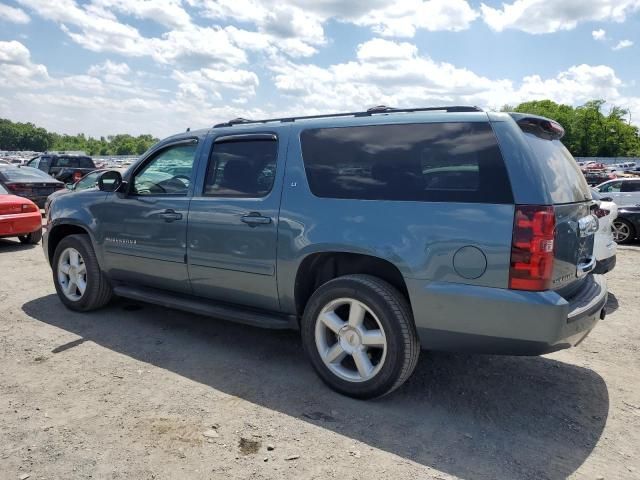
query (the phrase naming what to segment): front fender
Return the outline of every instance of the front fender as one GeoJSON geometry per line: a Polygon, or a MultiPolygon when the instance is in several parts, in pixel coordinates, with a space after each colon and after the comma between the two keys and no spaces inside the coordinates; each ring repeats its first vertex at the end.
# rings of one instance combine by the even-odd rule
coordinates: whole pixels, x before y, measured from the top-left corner
{"type": "Polygon", "coordinates": [[[75,234],[81,231],[89,236],[101,268],[104,264],[103,250],[97,236],[99,217],[96,213],[96,209],[104,202],[108,193],[97,190],[87,190],[55,198],[49,207],[48,215],[43,238],[43,247],[45,251],[45,255],[50,263],[57,243],[68,234],[75,234]]]}

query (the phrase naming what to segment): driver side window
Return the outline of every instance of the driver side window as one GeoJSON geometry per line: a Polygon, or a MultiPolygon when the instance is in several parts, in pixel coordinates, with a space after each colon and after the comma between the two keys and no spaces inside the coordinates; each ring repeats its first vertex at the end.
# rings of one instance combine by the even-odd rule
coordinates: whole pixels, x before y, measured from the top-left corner
{"type": "Polygon", "coordinates": [[[197,144],[177,145],[166,148],[160,152],[139,171],[134,176],[132,188],[132,194],[142,196],[161,195],[186,196],[191,182],[193,165],[197,144]]]}

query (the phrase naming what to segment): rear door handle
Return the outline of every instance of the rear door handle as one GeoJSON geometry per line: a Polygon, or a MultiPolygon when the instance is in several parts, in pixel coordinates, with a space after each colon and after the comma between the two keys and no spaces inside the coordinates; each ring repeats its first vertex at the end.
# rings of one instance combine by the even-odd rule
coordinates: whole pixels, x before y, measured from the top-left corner
{"type": "Polygon", "coordinates": [[[171,222],[182,219],[182,214],[175,211],[171,209],[168,209],[158,215],[165,220],[167,222],[171,222]]]}
{"type": "Polygon", "coordinates": [[[241,221],[247,224],[252,227],[259,225],[263,225],[270,224],[272,221],[271,217],[262,216],[259,212],[252,212],[247,215],[242,216],[241,221]]]}

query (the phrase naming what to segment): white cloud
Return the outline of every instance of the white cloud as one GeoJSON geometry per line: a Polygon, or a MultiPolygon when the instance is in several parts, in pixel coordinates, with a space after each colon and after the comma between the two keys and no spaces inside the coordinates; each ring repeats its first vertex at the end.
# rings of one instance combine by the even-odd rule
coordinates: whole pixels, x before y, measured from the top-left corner
{"type": "Polygon", "coordinates": [[[592,36],[594,40],[598,41],[602,41],[606,40],[606,31],[602,29],[600,29],[592,31],[592,36]]]}
{"type": "Polygon", "coordinates": [[[175,70],[171,77],[178,82],[178,90],[183,97],[191,97],[202,100],[208,99],[210,94],[214,100],[228,99],[241,100],[245,103],[248,98],[255,96],[259,81],[258,76],[253,72],[237,69],[205,68],[195,71],[186,71],[175,70]]]}
{"type": "Polygon", "coordinates": [[[509,4],[503,3],[502,8],[494,8],[482,3],[481,8],[482,16],[485,22],[495,31],[502,31],[506,29],[515,29],[534,34],[550,33],[562,30],[573,30],[580,22],[593,21],[608,21],[623,22],[627,16],[640,9],[640,0],[564,0],[560,1],[538,0],[516,0],[509,4]]]}
{"type": "Polygon", "coordinates": [[[0,41],[0,87],[12,87],[10,88],[22,87],[39,86],[45,84],[49,79],[47,68],[43,65],[39,64],[34,64],[31,60],[31,55],[28,49],[21,43],[17,41],[0,41]]]}
{"type": "Polygon", "coordinates": [[[283,37],[295,38],[312,46],[325,43],[323,25],[329,18],[372,28],[378,35],[412,37],[418,28],[433,31],[447,30],[452,31],[465,30],[479,15],[469,4],[467,0],[354,0],[350,1],[332,0],[292,0],[284,4],[277,0],[189,0],[190,4],[202,7],[208,17],[219,19],[231,19],[255,24],[260,32],[283,37]]]}
{"type": "Polygon", "coordinates": [[[549,98],[557,102],[576,105],[589,100],[602,98],[614,101],[621,96],[619,89],[623,84],[611,67],[602,65],[595,66],[583,64],[577,66],[573,66],[552,78],[544,79],[537,75],[529,76],[524,78],[520,87],[514,93],[518,103],[528,100],[543,99],[549,98]]]}
{"type": "Polygon", "coordinates": [[[310,64],[297,64],[284,60],[272,67],[276,87],[284,95],[295,98],[296,108],[306,111],[330,111],[361,110],[374,105],[382,104],[399,107],[457,104],[476,105],[487,108],[498,108],[504,104],[517,104],[524,101],[549,98],[558,102],[576,105],[595,98],[604,98],[613,102],[622,98],[621,89],[624,85],[612,68],[602,65],[579,65],[573,66],[551,78],[544,78],[538,75],[530,75],[516,82],[509,79],[489,78],[445,62],[437,62],[427,56],[419,55],[414,45],[375,38],[358,46],[356,61],[331,65],[325,68],[310,64]]]}
{"type": "Polygon", "coordinates": [[[126,63],[117,63],[107,59],[103,64],[91,66],[88,71],[89,75],[97,76],[102,74],[119,76],[128,75],[131,71],[129,67],[126,63]]]}
{"type": "Polygon", "coordinates": [[[630,40],[624,39],[626,40],[622,40],[611,49],[615,51],[631,47],[634,45],[634,42],[630,40]]]}
{"type": "Polygon", "coordinates": [[[165,26],[178,28],[186,26],[191,23],[191,17],[181,5],[181,0],[93,0],[93,4],[98,7],[130,15],[140,19],[150,20],[165,26]]]}
{"type": "Polygon", "coordinates": [[[26,24],[30,22],[30,18],[23,10],[0,3],[0,21],[5,21],[13,23],[22,24],[26,24]]]}
{"type": "Polygon", "coordinates": [[[399,59],[407,59],[417,56],[417,46],[406,42],[400,43],[395,42],[378,38],[359,45],[357,49],[357,59],[364,61],[381,61],[399,59]]]}
{"type": "Polygon", "coordinates": [[[245,51],[233,44],[228,31],[219,27],[202,27],[191,25],[186,28],[171,30],[158,37],[143,37],[135,27],[120,22],[111,11],[100,5],[92,4],[82,7],[78,6],[74,0],[60,0],[53,2],[46,0],[18,0],[44,18],[61,23],[61,28],[76,43],[89,50],[99,52],[112,52],[131,57],[149,56],[158,62],[167,64],[183,59],[222,62],[234,65],[247,62],[245,51]]]}
{"type": "Polygon", "coordinates": [[[386,36],[413,37],[417,29],[424,29],[430,31],[458,31],[467,29],[473,21],[477,18],[478,14],[469,4],[466,0],[405,0],[401,1],[397,0],[382,8],[372,10],[353,20],[354,24],[372,27],[375,33],[386,36]]]}

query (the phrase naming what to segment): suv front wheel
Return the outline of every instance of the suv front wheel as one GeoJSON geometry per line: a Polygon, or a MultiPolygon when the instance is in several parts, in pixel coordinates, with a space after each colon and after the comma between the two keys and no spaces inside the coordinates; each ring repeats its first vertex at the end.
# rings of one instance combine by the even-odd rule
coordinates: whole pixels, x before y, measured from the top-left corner
{"type": "Polygon", "coordinates": [[[377,277],[366,275],[348,275],[331,280],[320,287],[312,296],[305,309],[301,327],[304,348],[318,374],[326,384],[340,393],[357,398],[372,398],[388,394],[403,384],[415,369],[420,351],[419,343],[410,307],[405,297],[393,286],[377,277]]]}
{"type": "Polygon", "coordinates": [[[62,239],[55,249],[53,260],[53,277],[56,290],[60,299],[69,309],[77,311],[88,311],[100,308],[107,304],[112,296],[111,286],[101,270],[91,243],[87,235],[71,235],[62,239]]]}

